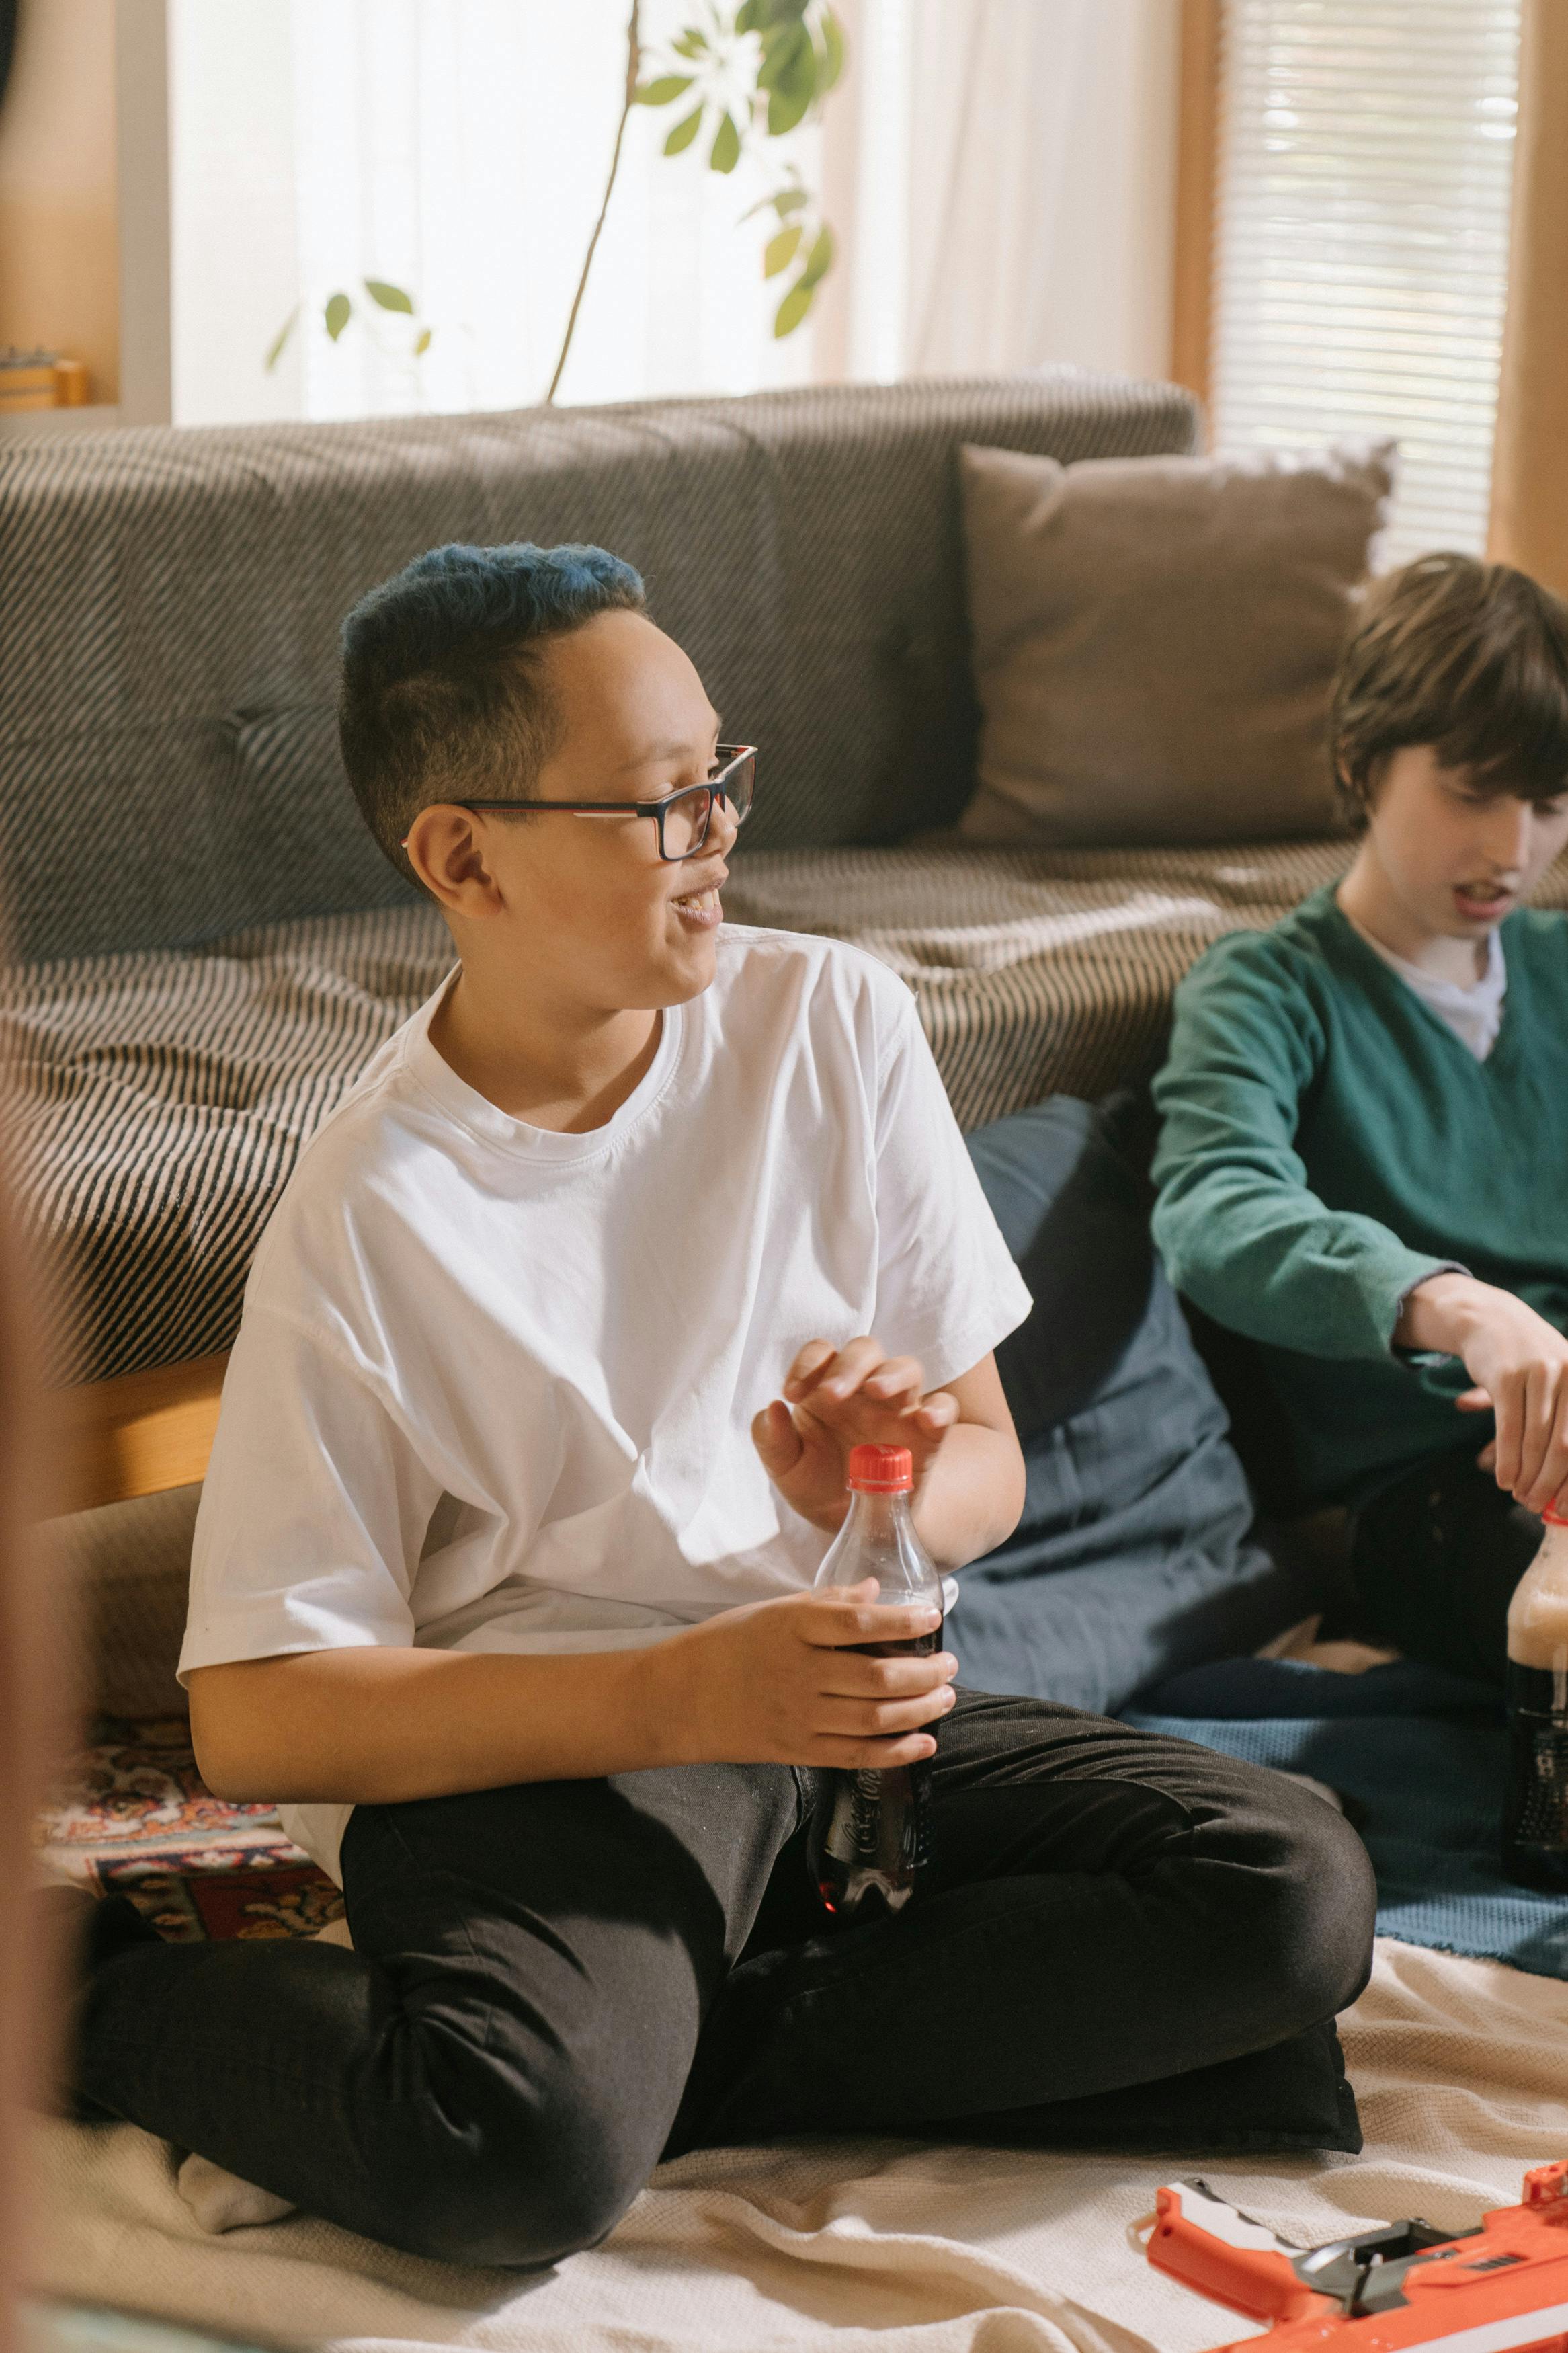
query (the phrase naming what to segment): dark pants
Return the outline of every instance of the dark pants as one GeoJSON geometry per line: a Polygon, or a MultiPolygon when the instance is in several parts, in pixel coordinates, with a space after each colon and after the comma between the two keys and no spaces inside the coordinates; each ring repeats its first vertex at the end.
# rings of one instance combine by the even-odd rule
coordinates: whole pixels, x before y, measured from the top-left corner
{"type": "Polygon", "coordinates": [[[931,1883],[898,1919],[826,1934],[801,1851],[811,1778],[777,1767],[691,1767],[356,1810],[342,1858],[353,1952],[311,1942],[130,1947],[98,1968],[85,2000],[78,2085],[84,2097],[350,2229],[410,2251],[472,2263],[539,2265],[597,2241],[617,2221],[663,2154],[791,2134],[936,2130],[950,2137],[1175,2147],[1359,2147],[1330,2021],[1362,1988],[1369,1964],[1374,1893],[1364,1851],[1337,1813],[1280,1775],[1045,1702],[964,1694],[939,1735],[931,1883]]]}
{"type": "Polygon", "coordinates": [[[1351,1580],[1369,1630],[1414,1659],[1500,1685],[1504,1680],[1507,1610],[1515,1587],[1542,1543],[1542,1522],[1520,1505],[1476,1465],[1474,1442],[1421,1464],[1377,1494],[1355,1517],[1351,1537],[1351,1580]]]}

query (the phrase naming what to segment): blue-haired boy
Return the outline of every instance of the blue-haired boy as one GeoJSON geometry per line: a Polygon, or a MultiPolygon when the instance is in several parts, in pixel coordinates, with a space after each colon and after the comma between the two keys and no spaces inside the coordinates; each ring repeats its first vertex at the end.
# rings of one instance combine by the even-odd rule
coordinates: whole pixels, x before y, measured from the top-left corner
{"type": "Polygon", "coordinates": [[[363,600],[345,625],[342,733],[347,772],[376,839],[444,913],[459,961],[306,1150],[255,1260],[198,1528],[184,1672],[202,1770],[222,1796],[283,1800],[293,1834],[342,1883],[353,1944],[163,1946],[100,1914],[79,2040],[79,2096],[361,2233],[466,2263],[548,2263],[608,2232],[665,2153],[785,2133],[868,2131],[1193,2145],[1236,2132],[1285,2147],[1357,2145],[1330,2021],[1365,1975],[1372,1911],[1365,1856],[1337,1814],[1280,1777],[1045,1703],[954,1692],[952,1655],[870,1657],[857,1644],[932,1630],[936,1612],[873,1610],[873,1589],[811,1590],[844,1510],[846,1451],[860,1440],[910,1447],[924,1542],[952,1569],[1003,1539],[1021,1509],[1023,1465],[991,1352],[1029,1306],[958,1134],[907,990],[874,959],[831,940],[721,926],[719,891],[752,791],[752,751],[727,744],[692,663],[646,616],[637,576],[602,550],[437,549],[363,600]],[[898,1917],[828,1936],[802,1852],[816,1771],[911,1764],[934,1754],[932,1879],[898,1917]]]}

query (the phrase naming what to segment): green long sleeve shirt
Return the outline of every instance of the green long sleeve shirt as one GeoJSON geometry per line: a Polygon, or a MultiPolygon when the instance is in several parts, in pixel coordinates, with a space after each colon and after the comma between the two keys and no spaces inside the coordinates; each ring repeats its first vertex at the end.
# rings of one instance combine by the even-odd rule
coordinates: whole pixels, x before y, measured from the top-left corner
{"type": "Polygon", "coordinates": [[[1227,935],[1205,955],[1178,988],[1170,1055],[1153,1090],[1163,1124],[1154,1163],[1154,1237],[1173,1284],[1217,1322],[1260,1343],[1267,1372],[1294,1434],[1299,1481],[1314,1498],[1359,1500],[1423,1456],[1491,1434],[1486,1417],[1459,1417],[1453,1400],[1470,1384],[1457,1358],[1416,1358],[1393,1350],[1392,1336],[1405,1294],[1426,1276],[1451,1265],[1516,1293],[1561,1330],[1568,1330],[1568,917],[1520,910],[1500,927],[1508,976],[1500,1033],[1483,1063],[1355,933],[1326,888],[1267,933],[1227,935]]]}

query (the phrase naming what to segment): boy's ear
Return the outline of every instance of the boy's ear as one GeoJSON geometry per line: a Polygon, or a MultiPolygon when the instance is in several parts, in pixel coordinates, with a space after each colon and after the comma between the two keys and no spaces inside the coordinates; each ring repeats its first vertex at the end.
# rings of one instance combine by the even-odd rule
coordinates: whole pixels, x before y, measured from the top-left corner
{"type": "Polygon", "coordinates": [[[500,910],[503,902],[495,878],[486,861],[474,814],[453,804],[433,804],[418,812],[402,846],[417,880],[445,911],[474,920],[500,910]]]}

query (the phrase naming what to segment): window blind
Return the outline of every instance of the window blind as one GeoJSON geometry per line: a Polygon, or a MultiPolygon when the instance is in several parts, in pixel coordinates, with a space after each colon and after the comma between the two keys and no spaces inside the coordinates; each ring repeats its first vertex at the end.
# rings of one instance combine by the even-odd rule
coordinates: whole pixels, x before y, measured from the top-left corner
{"type": "Polygon", "coordinates": [[[1479,552],[1485,540],[1507,269],[1520,30],[1520,0],[1223,0],[1212,401],[1213,443],[1221,451],[1310,447],[1342,436],[1395,437],[1401,445],[1400,488],[1383,559],[1390,565],[1437,545],[1479,552]]]}

